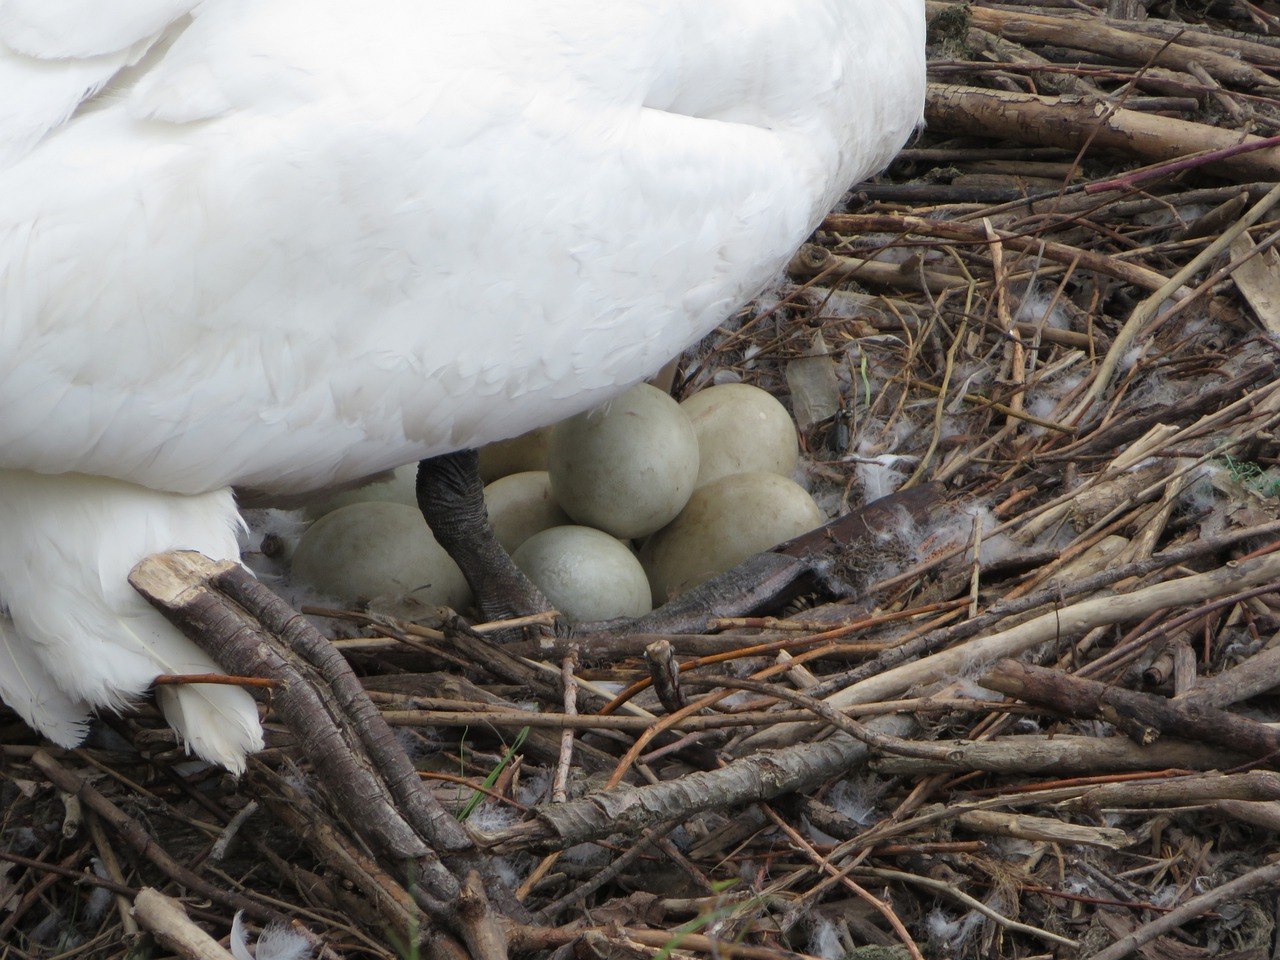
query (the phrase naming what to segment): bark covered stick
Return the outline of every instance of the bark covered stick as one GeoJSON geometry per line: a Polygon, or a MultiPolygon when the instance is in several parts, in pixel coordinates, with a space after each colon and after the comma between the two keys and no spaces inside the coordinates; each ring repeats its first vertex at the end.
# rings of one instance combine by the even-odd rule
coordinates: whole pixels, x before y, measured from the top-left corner
{"type": "Polygon", "coordinates": [[[1164,734],[1215,745],[1254,758],[1270,758],[1280,753],[1280,732],[1260,723],[1197,703],[1140,693],[1013,660],[1002,660],[978,680],[986,687],[1076,718],[1098,718],[1113,723],[1138,743],[1151,743],[1164,734]]]}
{"type": "MultiPolygon", "coordinates": [[[[638,787],[620,786],[569,803],[537,809],[537,822],[525,823],[488,837],[499,849],[517,849],[532,846],[540,850],[563,848],[615,834],[635,836],[647,828],[666,821],[682,821],[707,810],[729,808],[808,789],[865,762],[869,752],[867,745],[845,734],[781,751],[766,751],[728,764],[718,770],[693,772],[676,780],[638,787]]],[[[895,738],[907,733],[914,725],[905,717],[881,717],[866,726],[872,734],[895,738]]]]}
{"type": "MultiPolygon", "coordinates": [[[[459,933],[473,956],[497,960],[507,955],[505,924],[486,900],[478,877],[492,874],[461,827],[448,818],[417,781],[411,764],[347,667],[308,622],[235,563],[217,563],[197,553],[180,551],[145,558],[130,573],[131,585],[230,673],[265,676],[282,683],[274,702],[352,827],[400,870],[411,872],[413,898],[443,925],[459,933]],[[451,858],[452,873],[442,861],[433,844],[438,841],[451,858]]],[[[446,944],[428,948],[443,957],[446,944]]]]}
{"type": "MultiPolygon", "coordinates": [[[[1095,148],[1129,155],[1148,161],[1165,161],[1226,148],[1259,139],[1195,122],[1119,108],[1100,103],[943,84],[929,84],[925,114],[930,130],[1001,139],[1010,139],[1077,150],[1088,144],[1095,148]]],[[[1215,161],[1213,174],[1241,182],[1280,180],[1280,148],[1270,147],[1215,161]]]]}
{"type": "Polygon", "coordinates": [[[1225,755],[1221,749],[1203,744],[1165,738],[1144,748],[1123,737],[1105,737],[1018,735],[986,741],[961,740],[947,742],[952,751],[944,761],[898,756],[878,757],[871,762],[872,769],[883,775],[904,775],[919,776],[951,771],[979,770],[993,772],[1054,775],[1061,777],[1173,769],[1204,770],[1220,768],[1225,763],[1234,765],[1245,761],[1238,755],[1225,755]]]}
{"type": "MultiPolygon", "coordinates": [[[[398,860],[432,859],[434,854],[395,808],[388,788],[375,773],[348,731],[334,719],[343,714],[331,697],[325,696],[313,669],[305,661],[272,641],[266,630],[239,607],[226,601],[213,584],[215,578],[238,565],[212,562],[198,554],[183,552],[148,557],[136,565],[129,582],[147,599],[231,673],[252,676],[267,676],[281,683],[273,698],[273,708],[298,735],[298,741],[344,812],[360,811],[351,824],[382,854],[398,860]]],[[[438,893],[443,902],[458,896],[456,881],[440,866],[428,871],[441,885],[438,893]]]]}
{"type": "MultiPolygon", "coordinates": [[[[249,773],[250,782],[275,819],[303,841],[320,863],[330,872],[343,880],[343,893],[348,887],[359,893],[364,910],[372,909],[378,922],[406,941],[411,937],[420,912],[412,897],[399,881],[389,875],[322,813],[308,793],[262,763],[254,762],[249,773]]],[[[346,905],[347,915],[355,917],[357,912],[346,905]]]]}
{"type": "MultiPolygon", "coordinates": [[[[1246,62],[1202,47],[1192,47],[1178,42],[1139,34],[1098,20],[1043,15],[1021,11],[1015,12],[972,6],[966,11],[973,25],[1003,38],[1021,43],[1035,43],[1056,45],[1102,53],[1117,61],[1138,66],[1156,65],[1189,72],[1193,64],[1199,64],[1215,80],[1245,87],[1276,87],[1277,81],[1246,62]]],[[[927,6],[931,18],[957,5],[930,0],[927,6]]]]}
{"type": "Polygon", "coordinates": [[[231,565],[210,577],[209,585],[231,598],[259,621],[262,625],[320,673],[403,812],[419,835],[424,836],[437,853],[447,858],[476,850],[469,835],[422,784],[415,769],[342,655],[302,616],[238,565],[231,565]]]}
{"type": "Polygon", "coordinates": [[[1177,776],[1162,780],[1143,780],[1108,783],[1081,790],[1075,798],[1060,798],[1068,809],[1077,808],[1085,810],[1112,807],[1140,807],[1149,808],[1196,805],[1231,800],[1245,802],[1273,802],[1280,799],[1280,776],[1270,771],[1255,770],[1243,773],[1229,774],[1208,773],[1190,776],[1177,776]]]}

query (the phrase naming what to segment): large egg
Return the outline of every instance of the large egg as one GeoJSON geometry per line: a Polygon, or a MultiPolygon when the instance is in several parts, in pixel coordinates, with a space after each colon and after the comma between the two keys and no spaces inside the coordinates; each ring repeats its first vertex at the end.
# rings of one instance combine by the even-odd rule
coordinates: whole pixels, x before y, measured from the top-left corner
{"type": "Polygon", "coordinates": [[[513,560],[559,611],[574,621],[604,620],[619,617],[639,617],[651,610],[650,588],[642,566],[626,545],[604,532],[584,526],[561,526],[535,533],[514,552],[513,560]]]}
{"type": "Polygon", "coordinates": [[[796,429],[786,408],[769,393],[751,385],[736,383],[709,387],[687,398],[681,405],[693,426],[700,448],[700,468],[695,485],[700,487],[721,477],[737,473],[765,471],[790,478],[798,463],[798,445],[796,429]]]}
{"type": "Polygon", "coordinates": [[[387,502],[364,502],[349,505],[320,518],[305,532],[293,555],[292,570],[294,580],[326,595],[348,602],[369,602],[376,610],[403,614],[411,610],[438,605],[461,609],[470,603],[470,591],[459,568],[436,541],[417,507],[387,502]]]}
{"type": "Polygon", "coordinates": [[[355,503],[368,502],[392,502],[417,507],[416,488],[417,463],[411,463],[384,474],[380,474],[373,480],[356,487],[339,491],[306,504],[304,511],[307,518],[316,519],[355,503]]]}
{"type": "Polygon", "coordinates": [[[601,529],[621,538],[643,537],[670,522],[684,506],[693,490],[698,471],[698,443],[691,424],[679,406],[666,393],[642,383],[612,401],[558,424],[553,431],[549,453],[549,468],[554,495],[564,510],[577,522],[601,529]]]}
{"type": "Polygon", "coordinates": [[[484,446],[478,451],[480,477],[485,484],[517,472],[536,471],[545,471],[547,467],[548,448],[552,428],[548,426],[534,430],[511,439],[497,442],[484,446]]]}
{"type": "Polygon", "coordinates": [[[552,494],[549,474],[545,471],[526,471],[505,476],[487,485],[484,490],[486,508],[497,539],[508,552],[512,552],[530,537],[539,532],[553,527],[571,524],[570,519],[559,506],[552,494]]]}
{"type": "Polygon", "coordinates": [[[697,489],[686,507],[670,525],[653,535],[643,546],[639,555],[652,585],[655,606],[732,567],[751,556],[817,527],[826,519],[809,494],[793,481],[772,473],[758,471],[725,476],[697,489]]]}

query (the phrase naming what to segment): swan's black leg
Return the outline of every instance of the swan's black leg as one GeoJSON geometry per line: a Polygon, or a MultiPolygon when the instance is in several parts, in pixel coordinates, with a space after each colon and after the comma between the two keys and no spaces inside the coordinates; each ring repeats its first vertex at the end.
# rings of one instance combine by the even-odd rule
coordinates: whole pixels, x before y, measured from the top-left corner
{"type": "Polygon", "coordinates": [[[476,451],[466,450],[420,461],[415,489],[419,506],[437,540],[460,567],[473,592],[478,607],[486,619],[495,620],[541,613],[552,609],[547,600],[515,565],[494,535],[485,507],[476,451]]]}

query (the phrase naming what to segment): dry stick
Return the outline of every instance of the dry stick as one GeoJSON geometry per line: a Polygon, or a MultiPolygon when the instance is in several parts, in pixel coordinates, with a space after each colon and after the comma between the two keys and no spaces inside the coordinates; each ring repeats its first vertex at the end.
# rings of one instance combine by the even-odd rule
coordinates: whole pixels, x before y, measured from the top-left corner
{"type": "MultiPolygon", "coordinates": [[[[1009,277],[1006,271],[1003,246],[992,225],[989,218],[983,218],[982,225],[990,249],[993,281],[995,289],[996,320],[1002,336],[1010,347],[1009,353],[1010,369],[1008,380],[1012,393],[1009,403],[1012,411],[1021,412],[1024,406],[1023,390],[1026,386],[1026,350],[1012,317],[1008,303],[1009,296],[1008,291],[1009,277]]],[[[1017,430],[1019,423],[1015,417],[1011,416],[1006,420],[1006,427],[1012,432],[1017,430]]],[[[975,553],[975,573],[977,559],[975,553]]]]}
{"type": "Polygon", "coordinates": [[[465,830],[422,783],[418,773],[343,657],[300,615],[237,564],[215,578],[216,587],[227,594],[318,671],[358,733],[362,744],[410,823],[460,875],[479,867],[474,842],[465,830]]]}
{"type": "MultiPolygon", "coordinates": [[[[90,835],[98,852],[99,858],[108,877],[117,884],[125,885],[125,879],[114,849],[108,841],[99,817],[91,813],[86,821],[90,835]]],[[[129,900],[125,895],[117,894],[115,898],[121,921],[122,930],[125,937],[132,937],[139,932],[137,923],[131,914],[129,900]]]]}
{"type": "MultiPolygon", "coordinates": [[[[1047,512],[1058,509],[1077,498],[1083,490],[1110,479],[1119,472],[1112,469],[1092,478],[1084,484],[990,530],[988,536],[1005,532],[1047,512]]],[[[943,552],[900,573],[870,586],[865,593],[873,594],[904,586],[962,553],[967,547],[959,546],[943,552]]],[[[1280,383],[1270,382],[1253,394],[1243,396],[1210,416],[1204,417],[1189,429],[1203,428],[1206,420],[1214,421],[1234,414],[1235,408],[1256,404],[1259,398],[1257,394],[1264,394],[1280,390],[1280,383]]],[[[1186,473],[1202,461],[1218,455],[1233,445],[1240,443],[1243,439],[1237,438],[1228,440],[1180,472],[1186,473]]],[[[1003,435],[1008,428],[1002,430],[980,446],[985,446],[1003,435]]]]}
{"type": "Polygon", "coordinates": [[[635,928],[617,925],[590,927],[572,925],[567,927],[526,929],[519,944],[525,951],[544,950],[578,941],[598,949],[598,955],[616,955],[598,948],[615,946],[618,956],[636,956],[636,943],[646,947],[680,951],[669,955],[682,957],[688,952],[706,953],[716,960],[816,960],[811,957],[785,949],[742,944],[696,933],[635,928]]]}
{"type": "Polygon", "coordinates": [[[1166,733],[1186,739],[1213,744],[1253,758],[1269,758],[1280,754],[1280,732],[1255,721],[1196,703],[1140,693],[1013,660],[1002,660],[978,680],[983,686],[1051,709],[1066,716],[1089,719],[1100,718],[1111,722],[1139,743],[1150,743],[1166,733]]]}
{"type": "Polygon", "coordinates": [[[823,696],[885,671],[944,646],[977,634],[1006,618],[1018,615],[1044,605],[1056,605],[1071,597],[1095,592],[1123,580],[1141,578],[1157,570],[1182,564],[1202,556],[1224,550],[1245,539],[1268,536],[1280,532],[1280,520],[1254,527],[1241,529],[1218,537],[1199,540],[1185,546],[1170,549],[1144,560],[1105,570],[1083,579],[1067,583],[1052,582],[1047,586],[1020,598],[997,602],[979,617],[945,629],[924,634],[885,651],[869,662],[830,678],[809,692],[812,696],[823,696]]]}
{"type": "MultiPolygon", "coordinates": [[[[659,639],[646,646],[644,656],[649,672],[651,682],[661,704],[668,713],[674,713],[682,709],[686,704],[680,685],[680,665],[675,659],[671,643],[664,639],[659,639]]],[[[786,655],[786,651],[782,651],[779,656],[786,655]]]]}
{"type": "Polygon", "coordinates": [[[101,877],[86,871],[23,856],[0,849],[0,862],[9,862],[38,873],[47,873],[73,880],[80,884],[98,887],[109,891],[120,897],[131,898],[136,895],[137,889],[125,884],[101,877]]]}
{"type": "Polygon", "coordinates": [[[307,792],[255,759],[250,766],[250,780],[275,818],[301,840],[327,870],[343,879],[344,883],[365,898],[364,902],[371,905],[379,921],[368,925],[385,926],[404,939],[410,938],[419,920],[420,911],[410,893],[394,878],[389,875],[321,812],[307,792]]]}
{"type": "MultiPolygon", "coordinates": [[[[561,803],[567,799],[567,788],[572,762],[575,734],[573,728],[567,728],[562,732],[560,751],[554,776],[551,796],[552,802],[561,803]]],[[[572,653],[562,660],[563,705],[565,715],[571,717],[577,715],[577,680],[575,674],[578,657],[572,653]]]]}
{"type": "Polygon", "coordinates": [[[260,806],[256,800],[250,800],[241,810],[237,812],[223,830],[211,848],[209,855],[209,859],[214,862],[224,859],[232,843],[245,823],[259,810],[260,806]]]}
{"type": "Polygon", "coordinates": [[[891,880],[922,886],[930,890],[958,901],[968,909],[976,911],[1009,930],[1068,947],[1079,947],[1079,942],[1043,929],[1016,921],[1004,916],[977,899],[965,893],[953,885],[939,880],[903,871],[880,868],[861,867],[858,871],[880,879],[891,880]]]}
{"type": "MultiPolygon", "coordinates": [[[[1091,678],[1109,668],[1113,669],[1130,660],[1136,651],[1154,642],[1176,634],[1181,629],[1225,607],[1233,606],[1244,601],[1276,592],[1277,584],[1267,584],[1250,590],[1233,593],[1196,607],[1174,618],[1141,629],[1136,636],[1114,647],[1102,656],[1079,668],[1078,676],[1091,678]]],[[[1201,698],[1190,698],[1192,702],[1201,698]]]]}
{"type": "Polygon", "coordinates": [[[903,739],[875,731],[831,707],[828,703],[803,693],[773,684],[752,680],[721,676],[697,677],[688,682],[692,685],[743,689],[795,703],[804,707],[828,723],[870,747],[885,753],[901,756],[935,760],[947,760],[952,754],[952,744],[925,743],[903,739]]]}
{"type": "MultiPolygon", "coordinates": [[[[640,733],[650,728],[654,721],[634,717],[546,714],[517,711],[442,712],[422,710],[387,710],[382,715],[392,726],[417,727],[448,726],[456,727],[541,728],[640,733]]],[[[963,697],[954,698],[930,696],[887,701],[850,707],[844,713],[859,717],[874,717],[897,713],[950,713],[960,711],[978,712],[1009,709],[1008,703],[997,699],[986,700],[963,697]]],[[[687,717],[672,728],[673,732],[685,734],[713,730],[730,730],[735,728],[808,719],[813,714],[806,710],[759,711],[687,717]]],[[[475,786],[470,780],[459,778],[460,782],[475,786]]]]}
{"type": "Polygon", "coordinates": [[[833,879],[841,883],[884,917],[908,951],[915,960],[924,960],[917,945],[902,921],[889,903],[875,896],[842,872],[813,848],[811,844],[773,810],[766,806],[765,812],[772,822],[785,833],[792,842],[803,850],[816,867],[824,871],[833,879]]]}
{"type": "Polygon", "coordinates": [[[44,871],[45,875],[36,880],[16,905],[7,905],[8,915],[0,924],[0,944],[8,943],[12,932],[30,909],[44,897],[46,892],[71,865],[81,860],[87,851],[89,844],[84,844],[71,852],[58,864],[42,864],[36,868],[44,871]]]}
{"type": "Polygon", "coordinates": [[[255,919],[288,923],[287,918],[272,909],[239,894],[223,890],[179,863],[162,848],[138,821],[127,815],[87,781],[61,765],[41,749],[33,755],[31,762],[60,790],[76,797],[96,814],[141,856],[149,860],[171,879],[195,893],[235,910],[243,910],[255,919]]]}
{"type": "Polygon", "coordinates": [[[971,540],[971,552],[972,558],[970,578],[970,602],[968,610],[969,619],[977,618],[979,611],[979,597],[981,562],[982,530],[982,517],[980,513],[975,513],[973,517],[973,530],[971,540]]]}
{"type": "Polygon", "coordinates": [[[902,486],[903,490],[913,486],[922,480],[936,450],[941,434],[941,429],[947,398],[947,394],[955,364],[955,357],[967,329],[967,324],[962,322],[957,330],[947,355],[942,384],[938,392],[934,413],[933,428],[928,446],[912,474],[902,486]]]}
{"type": "Polygon", "coordinates": [[[1280,776],[1270,771],[1252,771],[1240,774],[1218,774],[1211,772],[1201,775],[1179,776],[1163,781],[1107,783],[1081,792],[1075,797],[1063,797],[1069,807],[1088,810],[1106,807],[1159,807],[1196,805],[1225,799],[1256,802],[1280,800],[1280,776]]]}
{"type": "Polygon", "coordinates": [[[1178,695],[1176,699],[1214,707],[1222,707],[1250,699],[1280,685],[1280,645],[1263,650],[1251,656],[1247,660],[1212,677],[1198,680],[1190,689],[1178,695]]]}
{"type": "Polygon", "coordinates": [[[1085,185],[1084,192],[1089,194],[1115,190],[1126,190],[1135,188],[1139,184],[1151,179],[1168,176],[1257,150],[1280,146],[1280,136],[1271,136],[1197,154],[1166,163],[1157,164],[1109,180],[1092,182],[1085,185]]]}
{"type": "Polygon", "coordinates": [[[341,707],[329,701],[308,664],[293,651],[272,643],[268,631],[221,597],[215,580],[242,568],[229,562],[216,563],[192,552],[155,555],[140,562],[130,577],[131,583],[172,622],[202,645],[219,664],[235,672],[269,676],[284,681],[272,704],[290,727],[300,732],[299,740],[325,786],[334,792],[341,809],[350,815],[353,825],[381,854],[403,861],[419,861],[425,883],[442,906],[458,896],[458,884],[395,806],[388,787],[361,754],[365,753],[331,717],[344,715],[341,707]]]}
{"type": "Polygon", "coordinates": [[[1130,845],[1133,841],[1123,829],[1109,827],[1094,827],[1062,821],[1058,819],[997,811],[970,811],[957,818],[958,825],[968,831],[998,836],[1052,843],[1085,845],[1117,850],[1130,845]]]}
{"type": "MultiPolygon", "coordinates": [[[[276,706],[289,720],[324,784],[333,792],[352,825],[384,855],[417,875],[411,892],[423,908],[461,935],[473,955],[495,960],[506,956],[504,922],[486,899],[478,877],[485,876],[489,887],[516,917],[523,911],[496,878],[491,861],[482,862],[471,838],[430,793],[347,664],[308,621],[236,563],[216,563],[197,553],[179,551],[143,559],[130,574],[130,583],[162,613],[230,672],[271,676],[286,683],[275,699],[276,706]],[[450,870],[440,859],[441,853],[450,859],[450,870]]],[[[442,943],[428,947],[442,954],[450,950],[442,943]]]]}
{"type": "Polygon", "coordinates": [[[547,905],[537,912],[537,918],[545,923],[553,923],[564,910],[584,900],[598,889],[614,879],[652,846],[673,830],[677,824],[667,823],[648,829],[606,867],[597,871],[587,880],[559,899],[547,905]]]}
{"type": "MultiPolygon", "coordinates": [[[[985,7],[967,7],[968,21],[975,26],[1016,42],[1059,45],[1096,51],[1122,63],[1141,65],[1153,64],[1186,72],[1192,63],[1200,63],[1216,80],[1241,86],[1277,87],[1277,82],[1265,73],[1249,64],[1230,56],[1202,47],[1196,48],[1171,40],[1134,33],[1103,21],[998,10],[985,7]]],[[[958,5],[928,1],[927,8],[932,17],[958,5]]]]}
{"type": "Polygon", "coordinates": [[[1208,892],[1192,898],[1164,915],[1134,930],[1105,949],[1093,954],[1090,960],[1121,960],[1158,937],[1214,910],[1220,905],[1259,891],[1280,882],[1280,862],[1253,870],[1208,892]]]}
{"type": "Polygon", "coordinates": [[[232,955],[215,940],[190,920],[180,902],[163,894],[152,888],[142,888],[135,898],[133,913],[137,920],[151,932],[161,944],[187,960],[232,960],[232,955]]]}
{"type": "MultiPolygon", "coordinates": [[[[1089,138],[1096,147],[1159,162],[1186,159],[1188,155],[1218,150],[1261,139],[1194,122],[1095,103],[1072,102],[1071,98],[1050,97],[962,86],[931,83],[927,87],[925,118],[931,129],[947,133],[1022,140],[1077,150],[1089,138]]],[[[1213,173],[1242,182],[1280,180],[1280,148],[1271,147],[1220,160],[1213,173]]]]}
{"type": "MultiPolygon", "coordinates": [[[[1080,634],[1095,626],[1143,616],[1160,609],[1184,605],[1269,582],[1280,577],[1280,557],[1268,557],[1241,563],[1230,563],[1214,571],[1159,583],[1127,594],[1097,597],[1057,610],[1053,610],[1003,631],[944,650],[914,663],[904,664],[853,684],[826,699],[835,709],[893,698],[913,686],[962,675],[974,665],[1005,657],[1012,657],[1051,640],[1080,634]]],[[[775,746],[800,733],[791,725],[781,725],[753,736],[743,743],[744,750],[775,746]]]]}
{"type": "Polygon", "coordinates": [[[1264,197],[1172,277],[1162,288],[1142,301],[1133,311],[1120,330],[1098,368],[1092,382],[1075,409],[1066,419],[1076,423],[1109,386],[1112,376],[1130,345],[1167,299],[1197,272],[1230,246],[1234,239],[1259,221],[1280,198],[1280,183],[1277,183],[1264,197]]]}
{"type": "MultiPolygon", "coordinates": [[[[616,787],[560,806],[537,809],[537,822],[522,824],[491,836],[498,848],[519,848],[532,844],[553,849],[602,838],[611,834],[635,835],[654,824],[672,820],[683,821],[698,813],[764,800],[816,786],[838,773],[863,763],[868,753],[865,744],[846,736],[781,751],[767,751],[730,763],[718,770],[693,772],[675,780],[638,787],[616,787]]],[[[873,733],[893,736],[912,728],[909,719],[886,716],[867,725],[873,733]]]]}
{"type": "Polygon", "coordinates": [[[984,741],[965,740],[948,741],[953,754],[943,761],[895,756],[875,758],[871,763],[872,769],[881,774],[918,776],[937,773],[974,770],[1032,775],[1078,776],[1111,773],[1175,769],[1192,770],[1209,770],[1243,761],[1243,757],[1224,755],[1222,749],[1199,743],[1164,738],[1149,746],[1139,746],[1123,736],[1108,737],[1016,735],[984,741]]]}
{"type": "MultiPolygon", "coordinates": [[[[1146,290],[1155,291],[1164,285],[1167,278],[1157,271],[1093,251],[1032,235],[992,229],[995,237],[1005,247],[1068,266],[1075,264],[1080,268],[1114,278],[1146,290]]],[[[979,245],[990,242],[983,226],[955,220],[931,220],[918,216],[894,214],[832,214],[824,220],[823,228],[837,232],[887,232],[953,240],[979,245]]]]}
{"type": "MultiPolygon", "coordinates": [[[[559,753],[551,793],[552,803],[563,803],[567,801],[567,786],[571,768],[575,733],[572,727],[566,727],[562,733],[559,753]]],[[[574,670],[577,664],[578,655],[576,649],[565,656],[562,662],[563,701],[566,717],[572,717],[577,715],[577,693],[578,685],[574,670]]],[[[523,901],[533,889],[549,872],[559,858],[561,852],[557,851],[545,857],[515,891],[516,900],[523,901]]]]}

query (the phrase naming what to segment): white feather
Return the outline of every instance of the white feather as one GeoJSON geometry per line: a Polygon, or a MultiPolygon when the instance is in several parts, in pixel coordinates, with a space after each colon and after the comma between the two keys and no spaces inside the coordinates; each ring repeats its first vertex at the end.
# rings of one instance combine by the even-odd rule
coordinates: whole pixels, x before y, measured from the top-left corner
{"type": "Polygon", "coordinates": [[[26,638],[17,633],[9,617],[0,613],[0,698],[29,724],[38,729],[60,746],[71,747],[80,743],[86,735],[90,708],[87,703],[68,694],[61,687],[55,677],[35,655],[26,638]]]}
{"type": "MultiPolygon", "coordinates": [[[[922,0],[0,0],[0,517],[33,510],[13,533],[0,527],[0,592],[22,639],[72,700],[117,707],[146,687],[147,675],[187,663],[186,645],[126,599],[122,575],[142,554],[171,544],[236,555],[226,546],[232,484],[287,495],[349,481],[418,459],[511,436],[598,403],[657,368],[715,326],[771,278],[851,183],[886,164],[921,118],[924,72],[922,0]],[[76,520],[62,494],[41,500],[35,474],[78,474],[76,520]],[[42,557],[33,585],[14,556],[16,537],[42,557]]],[[[163,705],[198,753],[223,758],[252,743],[237,690],[165,693],[163,705]],[[219,745],[195,711],[230,711],[243,719],[219,745]]]]}
{"type": "MultiPolygon", "coordinates": [[[[219,673],[219,667],[138,595],[126,580],[133,565],[150,554],[175,549],[195,549],[215,559],[237,559],[238,514],[228,489],[200,495],[169,494],[118,481],[75,474],[42,476],[23,471],[0,471],[0,595],[8,604],[16,637],[9,638],[0,694],[36,726],[57,742],[70,746],[82,739],[85,705],[119,711],[147,689],[157,674],[219,673]]],[[[262,748],[256,705],[247,693],[233,686],[195,684],[159,688],[159,700],[167,718],[194,752],[238,772],[243,769],[245,753],[262,748]]]]}

